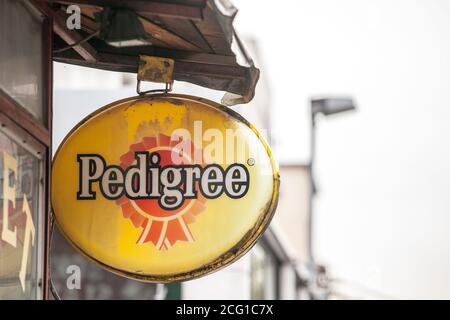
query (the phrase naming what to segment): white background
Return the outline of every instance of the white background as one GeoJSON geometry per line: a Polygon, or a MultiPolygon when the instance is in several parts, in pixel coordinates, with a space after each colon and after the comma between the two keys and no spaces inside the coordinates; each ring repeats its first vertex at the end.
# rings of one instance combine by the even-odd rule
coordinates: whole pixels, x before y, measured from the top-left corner
{"type": "Polygon", "coordinates": [[[309,141],[308,100],[311,95],[342,94],[353,96],[358,106],[358,112],[318,120],[316,177],[319,193],[316,203],[315,251],[318,261],[327,265],[334,276],[370,292],[379,292],[378,297],[413,298],[450,298],[450,162],[449,143],[450,125],[450,2],[445,0],[307,0],[261,1],[235,0],[234,4],[240,9],[235,23],[239,33],[253,36],[259,43],[261,57],[271,85],[277,143],[276,153],[282,162],[308,162],[309,141]]]}

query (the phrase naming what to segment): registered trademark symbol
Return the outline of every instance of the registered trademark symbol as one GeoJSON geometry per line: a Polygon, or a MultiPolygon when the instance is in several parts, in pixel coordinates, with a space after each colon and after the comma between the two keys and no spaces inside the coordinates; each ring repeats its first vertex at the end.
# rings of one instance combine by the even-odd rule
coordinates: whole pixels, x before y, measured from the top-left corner
{"type": "Polygon", "coordinates": [[[253,158],[249,158],[247,161],[247,163],[249,166],[253,166],[255,164],[255,160],[253,158]]]}

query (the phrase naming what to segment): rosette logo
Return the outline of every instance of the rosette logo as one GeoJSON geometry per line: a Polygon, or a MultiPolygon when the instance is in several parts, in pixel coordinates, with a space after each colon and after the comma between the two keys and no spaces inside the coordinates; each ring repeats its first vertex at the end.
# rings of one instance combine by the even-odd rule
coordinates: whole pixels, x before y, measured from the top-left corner
{"type": "MultiPolygon", "coordinates": [[[[198,191],[198,184],[192,180],[183,186],[184,196],[181,191],[173,193],[171,197],[169,178],[175,186],[182,177],[183,172],[175,178],[175,171],[169,171],[162,177],[166,186],[165,194],[161,196],[161,188],[157,186],[157,180],[153,179],[154,183],[150,187],[150,198],[140,197],[130,198],[123,196],[115,202],[121,206],[124,217],[130,219],[135,227],[144,229],[137,243],[151,242],[159,249],[169,249],[179,240],[193,242],[194,238],[188,226],[195,221],[195,216],[204,210],[206,200],[198,191]],[[186,191],[186,185],[190,189],[186,191]]],[[[203,167],[203,163],[197,166],[192,166],[196,158],[203,160],[202,151],[194,147],[191,141],[186,141],[182,148],[177,148],[177,143],[171,140],[169,136],[160,134],[158,138],[154,137],[144,138],[142,142],[131,146],[130,151],[121,157],[121,167],[125,170],[133,165],[138,154],[137,160],[143,159],[147,160],[146,152],[151,155],[149,159],[152,165],[150,173],[146,178],[151,180],[152,176],[158,177],[158,167],[166,167],[184,166],[184,172],[192,172],[203,167]],[[193,153],[194,158],[190,157],[193,153]]],[[[137,178],[134,186],[137,190],[137,178]]]]}
{"type": "Polygon", "coordinates": [[[79,154],[77,158],[80,170],[80,182],[77,200],[95,200],[97,195],[92,189],[93,183],[98,183],[102,196],[110,200],[115,200],[116,204],[121,207],[123,217],[130,220],[134,227],[142,229],[142,233],[136,242],[140,244],[151,242],[159,250],[168,250],[178,241],[195,242],[195,237],[188,226],[195,222],[196,218],[206,207],[208,199],[216,199],[224,194],[229,197],[235,199],[242,198],[248,192],[250,181],[249,172],[245,166],[237,163],[230,165],[225,169],[217,164],[206,164],[203,160],[203,153],[201,149],[196,148],[190,140],[159,134],[158,136],[146,137],[141,142],[131,145],[129,151],[120,157],[120,166],[108,165],[102,156],[97,154],[79,154]]]}

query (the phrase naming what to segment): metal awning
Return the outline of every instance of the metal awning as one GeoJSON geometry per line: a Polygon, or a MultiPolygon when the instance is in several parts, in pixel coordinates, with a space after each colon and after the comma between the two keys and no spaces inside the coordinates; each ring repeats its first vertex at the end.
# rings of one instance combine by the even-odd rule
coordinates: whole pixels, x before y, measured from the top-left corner
{"type": "Polygon", "coordinates": [[[95,20],[95,14],[108,7],[115,8],[129,8],[137,13],[146,33],[150,36],[152,44],[146,46],[117,48],[109,45],[96,36],[63,52],[54,52],[53,57],[54,61],[107,70],[137,73],[140,54],[174,59],[173,79],[188,82],[205,87],[228,92],[222,102],[228,105],[248,102],[253,98],[256,84],[259,77],[259,71],[254,65],[235,32],[232,24],[237,11],[227,0],[173,0],[169,1],[139,0],[120,1],[116,0],[35,0],[35,2],[49,17],[53,18],[54,34],[53,49],[55,51],[66,46],[75,44],[98,31],[101,25],[95,20]],[[67,15],[66,10],[70,4],[77,4],[81,9],[81,30],[69,30],[66,26],[67,15]],[[237,57],[245,62],[245,66],[237,63],[237,57]]]}

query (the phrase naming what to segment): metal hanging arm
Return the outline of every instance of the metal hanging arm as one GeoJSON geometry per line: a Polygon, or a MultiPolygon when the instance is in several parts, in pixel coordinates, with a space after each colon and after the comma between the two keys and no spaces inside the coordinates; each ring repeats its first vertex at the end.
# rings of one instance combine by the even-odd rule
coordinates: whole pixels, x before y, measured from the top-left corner
{"type": "Polygon", "coordinates": [[[168,93],[172,91],[173,87],[173,83],[166,83],[166,84],[165,88],[159,89],[154,89],[143,91],[142,92],[140,88],[141,82],[142,81],[138,79],[137,81],[137,85],[136,92],[140,95],[142,95],[154,93],[168,93]]]}
{"type": "Polygon", "coordinates": [[[152,93],[167,93],[172,91],[173,85],[173,77],[174,61],[173,59],[150,56],[140,55],[139,66],[137,76],[137,86],[136,90],[139,95],[142,95],[152,93]],[[142,81],[146,81],[165,84],[165,88],[159,89],[154,89],[145,91],[141,91],[140,85],[142,81]]]}

